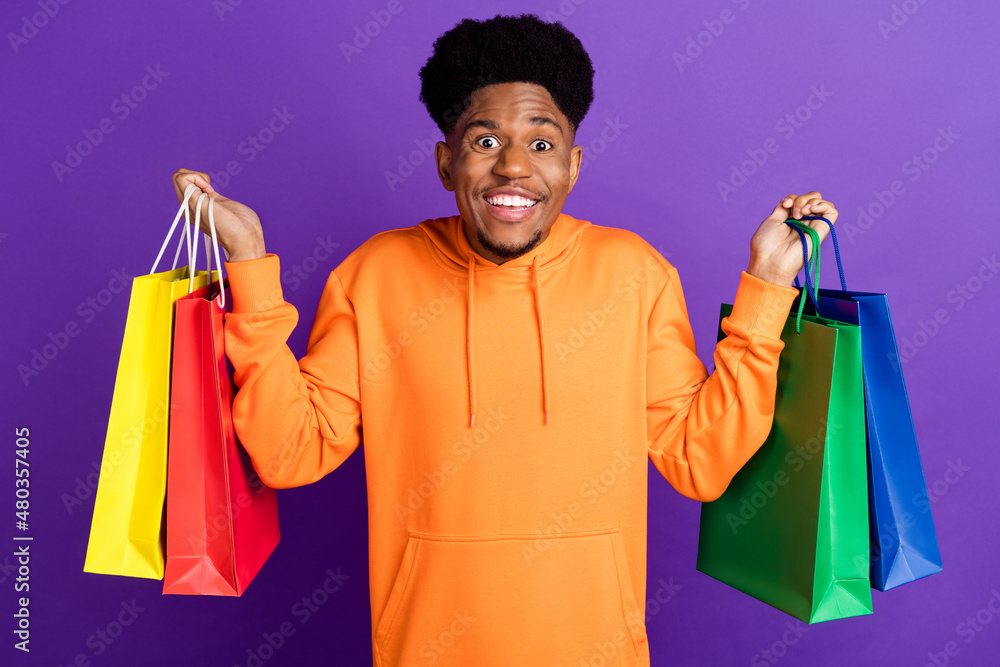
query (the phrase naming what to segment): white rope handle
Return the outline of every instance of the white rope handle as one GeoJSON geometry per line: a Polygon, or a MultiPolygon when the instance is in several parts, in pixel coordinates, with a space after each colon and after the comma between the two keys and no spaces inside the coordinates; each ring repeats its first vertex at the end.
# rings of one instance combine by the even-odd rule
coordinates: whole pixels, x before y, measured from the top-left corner
{"type": "MultiPolygon", "coordinates": [[[[189,199],[198,188],[193,184],[189,184],[185,191],[183,200],[151,269],[150,274],[155,273],[159,262],[166,248],[181,217],[185,218],[185,224],[176,250],[172,269],[176,267],[182,246],[186,246],[188,251],[189,280],[188,293],[194,290],[195,268],[197,256],[197,243],[194,239],[190,221],[189,199]]],[[[209,235],[204,235],[206,254],[208,258],[208,276],[211,277],[213,252],[219,277],[218,281],[220,293],[218,297],[220,307],[224,308],[226,304],[222,270],[223,264],[220,257],[219,248],[214,218],[214,197],[209,197],[208,204],[208,216],[211,235],[211,249],[209,245],[209,235]]],[[[209,195],[202,193],[197,200],[194,228],[200,230],[201,206],[203,199],[209,195]]]]}
{"type": "Polygon", "coordinates": [[[184,207],[183,211],[185,223],[181,232],[171,267],[171,271],[177,268],[177,264],[181,254],[181,249],[186,246],[188,250],[188,255],[190,260],[190,211],[189,207],[184,207]]]}
{"type": "MultiPolygon", "coordinates": [[[[223,280],[223,265],[220,258],[218,242],[214,218],[214,197],[209,199],[208,206],[208,215],[214,253],[214,255],[219,275],[219,289],[220,293],[218,297],[219,301],[219,306],[224,309],[226,304],[223,280]]],[[[211,266],[212,256],[208,251],[208,238],[206,235],[206,254],[208,254],[209,270],[209,279],[211,276],[211,266]]]]}
{"type": "MultiPolygon", "coordinates": [[[[185,191],[184,198],[170,228],[153,265],[149,273],[151,274],[156,273],[156,269],[182,215],[184,216],[186,222],[190,222],[189,215],[188,202],[194,191],[198,189],[194,184],[189,184],[185,191]]],[[[182,244],[188,237],[187,233],[187,226],[186,224],[180,240],[182,244]]],[[[179,243],[175,256],[173,268],[176,268],[176,263],[180,252],[181,244],[179,243]]],[[[190,244],[189,247],[189,255],[190,253],[190,244]]]]}
{"type": "MultiPolygon", "coordinates": [[[[211,247],[209,243],[209,235],[204,234],[205,250],[207,257],[207,273],[209,280],[211,279],[213,250],[219,276],[219,306],[225,308],[225,297],[223,281],[222,266],[214,218],[214,197],[208,197],[208,216],[211,235],[211,247]]],[[[194,268],[196,264],[197,250],[197,244],[193,243],[193,250],[190,254],[190,265],[192,269],[189,281],[189,293],[193,290],[195,274],[194,268]]],[[[201,202],[208,194],[202,194],[199,198],[196,205],[196,213],[195,228],[200,230],[201,210],[201,202]]]]}
{"type": "MultiPolygon", "coordinates": [[[[188,293],[189,295],[194,289],[196,269],[196,262],[198,250],[198,243],[191,238],[188,245],[189,267],[190,267],[188,293]]],[[[196,211],[194,229],[200,231],[201,209],[201,205],[203,200],[208,197],[207,193],[202,193],[199,197],[196,203],[196,211]]],[[[211,264],[209,264],[209,279],[211,275],[211,264]]],[[[206,244],[206,253],[207,251],[207,242],[206,244]]]]}

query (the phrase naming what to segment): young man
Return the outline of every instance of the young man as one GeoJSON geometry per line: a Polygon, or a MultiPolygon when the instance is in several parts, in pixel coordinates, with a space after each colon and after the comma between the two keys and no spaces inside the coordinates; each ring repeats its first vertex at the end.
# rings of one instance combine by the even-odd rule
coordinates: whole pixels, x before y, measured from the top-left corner
{"type": "Polygon", "coordinates": [[[372,642],[375,665],[575,665],[580,664],[649,665],[645,620],[647,457],[680,493],[699,500],[714,500],[764,440],[771,426],[781,330],[797,291],[790,286],[803,258],[799,237],[783,221],[815,213],[835,220],[837,211],[816,192],[784,198],[753,236],[749,268],[741,274],[732,315],[724,321],[711,377],[697,357],[677,272],[657,251],[633,232],[593,224],[562,214],[563,202],[577,181],[582,153],[574,135],[593,98],[591,61],[578,40],[562,26],[527,16],[498,18],[463,22],[439,38],[422,74],[422,100],[447,137],[436,150],[437,174],[455,196],[459,214],[377,234],[348,256],[327,280],[303,359],[297,360],[285,343],[297,321],[297,310],[282,299],[277,256],[265,252],[260,224],[251,210],[214,192],[203,174],[181,169],[174,177],[179,197],[190,182],[215,197],[217,225],[227,252],[234,311],[226,317],[226,345],[240,389],[233,408],[237,431],[263,481],[276,488],[294,487],[318,480],[341,464],[363,440],[369,500],[372,642]]]}

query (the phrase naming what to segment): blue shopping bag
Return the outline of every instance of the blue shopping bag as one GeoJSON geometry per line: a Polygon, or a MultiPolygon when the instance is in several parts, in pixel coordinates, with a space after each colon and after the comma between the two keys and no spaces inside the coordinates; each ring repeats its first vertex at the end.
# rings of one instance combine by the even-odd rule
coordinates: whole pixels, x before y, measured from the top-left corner
{"type": "MultiPolygon", "coordinates": [[[[869,497],[869,526],[871,561],[870,577],[873,588],[883,591],[942,571],[942,563],[927,491],[916,435],[886,294],[847,290],[836,234],[830,224],[842,290],[818,289],[818,309],[823,317],[861,326],[861,334],[868,451],[869,497]]],[[[813,216],[802,219],[821,219],[828,223],[823,217],[813,216]]]]}

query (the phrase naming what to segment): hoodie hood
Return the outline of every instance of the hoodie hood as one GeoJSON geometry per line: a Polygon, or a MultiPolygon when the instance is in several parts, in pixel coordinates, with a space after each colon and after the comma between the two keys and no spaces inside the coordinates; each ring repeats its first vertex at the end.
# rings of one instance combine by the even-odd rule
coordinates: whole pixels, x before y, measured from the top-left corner
{"type": "Polygon", "coordinates": [[[582,233],[591,223],[561,213],[550,229],[546,239],[532,250],[517,258],[498,264],[479,255],[466,238],[461,215],[424,221],[417,226],[425,234],[435,261],[449,272],[467,277],[467,306],[466,348],[470,428],[475,426],[476,407],[475,392],[475,366],[472,351],[474,324],[475,283],[477,274],[483,279],[506,274],[530,273],[537,325],[543,399],[541,407],[543,421],[546,425],[550,418],[542,290],[545,275],[560,268],[574,256],[582,241],[582,233]]]}

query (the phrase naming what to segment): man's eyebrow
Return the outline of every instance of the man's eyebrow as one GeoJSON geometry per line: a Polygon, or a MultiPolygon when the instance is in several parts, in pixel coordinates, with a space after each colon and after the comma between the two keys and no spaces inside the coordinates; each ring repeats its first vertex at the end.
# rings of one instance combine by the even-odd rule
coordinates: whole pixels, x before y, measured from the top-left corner
{"type": "MultiPolygon", "coordinates": [[[[467,123],[465,129],[466,134],[472,129],[477,127],[495,131],[500,129],[499,125],[495,120],[485,118],[472,120],[467,123]]],[[[529,119],[530,126],[551,125],[562,134],[562,126],[553,118],[546,116],[534,116],[529,119]]]]}
{"type": "Polygon", "coordinates": [[[465,129],[465,133],[468,133],[472,128],[480,127],[494,131],[499,130],[499,124],[490,119],[478,119],[467,122],[465,129]]]}
{"type": "Polygon", "coordinates": [[[554,119],[547,116],[533,116],[530,120],[530,124],[533,126],[550,124],[562,134],[562,126],[554,119]]]}

